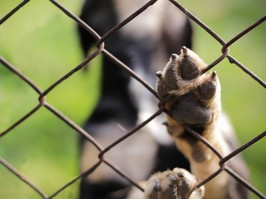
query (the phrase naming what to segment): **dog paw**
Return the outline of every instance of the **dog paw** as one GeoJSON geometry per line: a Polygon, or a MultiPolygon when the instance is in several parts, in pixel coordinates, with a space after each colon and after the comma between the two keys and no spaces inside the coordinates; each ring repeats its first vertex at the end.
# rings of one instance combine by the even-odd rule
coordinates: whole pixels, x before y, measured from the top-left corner
{"type": "Polygon", "coordinates": [[[195,188],[199,181],[198,179],[186,170],[184,169],[179,168],[175,168],[175,169],[157,173],[151,176],[147,182],[147,184],[145,190],[145,198],[150,199],[202,199],[204,194],[204,188],[202,185],[201,187],[197,189],[195,188]]]}
{"type": "Polygon", "coordinates": [[[216,112],[219,112],[219,81],[215,72],[208,74],[202,74],[202,72],[206,67],[206,65],[199,56],[189,49],[185,47],[182,47],[180,55],[172,54],[169,61],[166,65],[162,72],[160,71],[156,74],[158,78],[157,89],[158,94],[161,99],[161,103],[163,103],[173,119],[182,125],[205,125],[211,123],[215,118],[216,112]]]}

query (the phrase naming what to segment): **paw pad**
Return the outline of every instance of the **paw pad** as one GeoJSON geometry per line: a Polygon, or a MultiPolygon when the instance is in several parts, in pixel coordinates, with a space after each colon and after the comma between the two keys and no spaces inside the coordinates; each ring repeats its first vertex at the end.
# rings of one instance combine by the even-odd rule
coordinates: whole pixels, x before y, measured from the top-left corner
{"type": "Polygon", "coordinates": [[[162,71],[157,72],[158,81],[157,86],[157,92],[160,98],[167,103],[167,99],[170,99],[170,108],[168,105],[168,108],[171,113],[173,118],[181,124],[206,124],[211,122],[213,118],[214,111],[211,106],[217,90],[218,84],[218,79],[216,73],[214,72],[208,75],[204,74],[201,75],[202,71],[206,68],[206,65],[200,57],[192,51],[186,47],[182,47],[180,55],[172,54],[169,61],[166,65],[162,71]]]}

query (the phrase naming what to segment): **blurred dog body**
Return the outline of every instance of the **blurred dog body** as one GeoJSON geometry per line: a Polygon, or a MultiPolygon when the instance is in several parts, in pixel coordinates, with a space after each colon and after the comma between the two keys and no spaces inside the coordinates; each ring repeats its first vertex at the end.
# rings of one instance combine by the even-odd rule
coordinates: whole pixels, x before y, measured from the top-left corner
{"type": "MultiPolygon", "coordinates": [[[[106,49],[120,60],[131,68],[142,78],[152,86],[156,85],[156,72],[162,68],[168,60],[170,55],[174,53],[178,54],[183,46],[192,49],[192,27],[187,17],[168,1],[158,1],[104,41],[106,49]]],[[[138,82],[116,65],[113,61],[103,54],[102,59],[101,95],[97,105],[85,124],[84,129],[89,133],[105,147],[124,135],[138,124],[146,119],[158,110],[158,102],[152,94],[138,82]]],[[[163,124],[165,120],[165,116],[159,116],[135,134],[117,145],[104,155],[113,162],[136,182],[146,180],[154,173],[178,167],[190,170],[189,162],[177,148],[163,124]]],[[[126,0],[86,0],[82,8],[81,18],[101,36],[143,6],[148,0],[138,0],[132,1],[126,0]]],[[[125,199],[130,189],[127,181],[106,165],[103,164],[81,182],[80,199],[125,199]]],[[[81,138],[81,172],[84,172],[97,162],[99,152],[87,139],[81,138]]],[[[81,27],[79,27],[79,36],[85,57],[91,48],[98,41],[81,27]]],[[[225,132],[225,139],[235,147],[231,132],[225,132]]]]}
{"type": "MultiPolygon", "coordinates": [[[[119,59],[130,67],[142,78],[152,86],[156,85],[156,78],[155,73],[163,67],[167,61],[170,54],[174,52],[179,52],[182,46],[186,46],[191,48],[192,30],[191,25],[188,20],[181,12],[168,2],[164,1],[159,1],[127,24],[120,30],[105,40],[105,48],[119,59]]],[[[105,147],[146,119],[158,109],[158,102],[150,92],[145,89],[142,85],[132,78],[122,70],[106,56],[103,55],[102,75],[101,86],[101,94],[100,99],[93,113],[84,127],[86,131],[90,133],[105,147]]],[[[154,172],[173,168],[177,166],[189,169],[189,164],[182,154],[178,151],[163,125],[164,117],[159,117],[130,138],[119,144],[108,152],[106,156],[136,181],[141,181],[146,179],[154,172]]],[[[144,5],[148,1],[140,0],[133,1],[119,0],[86,0],[80,17],[99,34],[102,35],[144,5]]],[[[127,191],[123,189],[130,184],[106,165],[103,165],[98,168],[94,172],[81,182],[81,199],[89,198],[106,199],[104,198],[114,199],[125,198],[127,191]]],[[[98,151],[87,140],[81,139],[81,171],[83,172],[98,161],[98,151]]],[[[79,26],[79,31],[81,42],[85,55],[96,42],[94,38],[79,26]]]]}

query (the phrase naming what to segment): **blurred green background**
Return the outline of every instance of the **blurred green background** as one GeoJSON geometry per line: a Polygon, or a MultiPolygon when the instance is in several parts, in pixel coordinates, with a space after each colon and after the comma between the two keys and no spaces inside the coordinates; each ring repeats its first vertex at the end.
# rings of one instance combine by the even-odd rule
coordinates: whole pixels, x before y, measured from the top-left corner
{"type": "MultiPolygon", "coordinates": [[[[74,22],[47,0],[32,0],[8,20],[0,26],[0,55],[35,82],[41,89],[45,90],[54,82],[80,63],[83,59],[77,36],[74,22]]],[[[31,117],[8,134],[0,139],[0,156],[16,167],[22,173],[49,195],[51,194],[78,175],[78,157],[77,134],[45,108],[42,108],[31,117]]],[[[222,85],[222,100],[224,108],[230,117],[235,128],[241,144],[243,144],[266,129],[266,90],[237,67],[224,60],[213,69],[217,71],[222,85]]],[[[204,22],[226,41],[230,39],[252,23],[266,14],[265,10],[266,4],[265,0],[235,0],[213,1],[209,0],[201,1],[181,0],[182,4],[204,22]]],[[[99,75],[99,59],[95,59],[87,72],[78,72],[47,95],[47,101],[78,124],[83,124],[97,99],[97,83],[99,75]]],[[[27,113],[38,104],[38,96],[30,87],[0,64],[0,133],[27,113]]],[[[266,46],[265,36],[266,32],[266,22],[235,43],[230,49],[230,54],[263,79],[266,80],[265,58],[266,46]]],[[[266,195],[266,176],[265,172],[266,160],[265,139],[263,139],[242,153],[250,169],[251,183],[266,195]]],[[[11,199],[17,198],[22,199],[40,198],[37,194],[4,168],[0,165],[0,198],[11,199]]],[[[194,50],[209,64],[220,55],[220,45],[199,27],[195,25],[194,50]]],[[[78,193],[78,181],[54,198],[66,199],[76,198],[78,193]]],[[[0,19],[21,1],[0,0],[0,19]]],[[[74,13],[79,15],[82,1],[62,0],[58,1],[74,13]]]]}

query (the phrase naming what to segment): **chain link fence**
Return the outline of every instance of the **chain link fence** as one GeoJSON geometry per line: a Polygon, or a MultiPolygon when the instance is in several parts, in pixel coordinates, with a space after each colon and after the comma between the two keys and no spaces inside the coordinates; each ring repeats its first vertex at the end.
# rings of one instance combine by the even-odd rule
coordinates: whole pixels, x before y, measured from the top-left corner
{"type": "MultiPolygon", "coordinates": [[[[97,40],[97,46],[86,59],[53,83],[45,90],[41,89],[38,85],[14,65],[8,61],[8,58],[1,55],[0,60],[1,66],[9,70],[12,76],[16,76],[22,80],[24,85],[26,85],[34,91],[38,99],[38,104],[19,119],[0,133],[0,140],[12,133],[16,128],[24,123],[43,108],[46,109],[63,122],[76,133],[85,137],[99,150],[99,158],[95,165],[83,173],[70,180],[51,194],[46,193],[41,187],[26,175],[21,172],[14,165],[3,158],[0,159],[0,164],[7,170],[18,178],[22,182],[39,195],[39,198],[54,198],[60,195],[69,187],[78,182],[81,178],[91,174],[102,164],[106,164],[116,172],[141,190],[143,189],[111,161],[105,157],[106,153],[125,139],[130,139],[130,137],[149,122],[162,113],[158,108],[158,111],[126,134],[126,135],[117,140],[109,146],[105,148],[89,134],[83,130],[81,126],[74,122],[46,100],[46,97],[59,86],[72,81],[71,77],[76,73],[80,73],[83,68],[101,54],[104,54],[111,59],[123,70],[138,81],[158,99],[156,91],[127,66],[105,49],[104,44],[105,40],[128,23],[147,9],[157,3],[157,0],[153,0],[149,1],[120,23],[114,27],[103,36],[98,35],[95,31],[76,16],[62,4],[54,0],[48,2],[55,8],[64,13],[66,17],[70,19],[76,24],[80,25],[97,40]]],[[[220,55],[206,68],[205,72],[215,67],[222,61],[226,59],[235,67],[239,68],[246,76],[246,78],[252,78],[258,87],[266,88],[266,83],[258,76],[261,74],[256,74],[250,70],[243,64],[229,53],[229,48],[236,44],[241,38],[253,31],[260,26],[265,25],[266,16],[262,16],[247,27],[231,38],[227,42],[223,39],[214,31],[201,21],[198,17],[193,14],[177,1],[173,0],[168,1],[185,14],[194,22],[194,26],[201,29],[213,39],[219,43],[221,51],[220,55]]],[[[220,173],[224,171],[233,177],[258,198],[266,198],[264,194],[265,190],[259,190],[249,182],[246,181],[226,166],[226,162],[238,154],[250,148],[254,145],[266,135],[266,131],[262,132],[254,132],[255,136],[251,139],[242,145],[236,150],[224,157],[198,134],[191,130],[189,132],[206,145],[220,158],[220,169],[206,179],[201,182],[198,186],[199,187],[205,184],[220,173]]],[[[20,2],[14,7],[4,16],[0,20],[0,26],[6,23],[22,9],[31,2],[29,0],[25,0],[20,2]]],[[[253,56],[252,51],[249,55],[253,56]]],[[[259,157],[259,153],[257,158],[265,158],[259,157]]],[[[260,57],[255,58],[260,60],[260,57]]],[[[6,183],[9,183],[7,178],[6,183]]],[[[14,144],[14,148],[17,146],[14,144]]]]}

